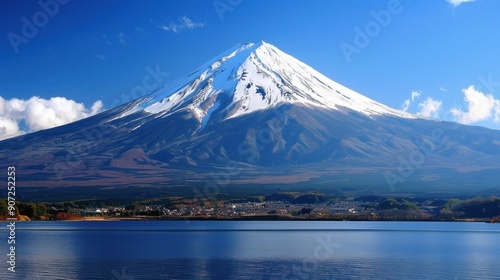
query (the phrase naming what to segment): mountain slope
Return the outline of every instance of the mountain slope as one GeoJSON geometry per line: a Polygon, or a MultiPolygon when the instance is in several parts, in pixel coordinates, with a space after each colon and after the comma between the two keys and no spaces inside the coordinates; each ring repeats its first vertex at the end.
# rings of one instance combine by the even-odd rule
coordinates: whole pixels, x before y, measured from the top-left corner
{"type": "Polygon", "coordinates": [[[467,188],[481,183],[481,188],[495,187],[496,181],[489,175],[500,167],[500,131],[429,120],[388,107],[351,90],[329,79],[303,63],[265,42],[257,44],[246,44],[230,49],[182,79],[149,95],[89,118],[64,126],[31,134],[0,142],[0,157],[5,165],[17,165],[25,186],[187,186],[214,181],[221,173],[226,185],[311,184],[333,187],[339,186],[376,187],[387,189],[387,174],[396,179],[400,188],[424,185],[450,190],[453,186],[467,188]]]}

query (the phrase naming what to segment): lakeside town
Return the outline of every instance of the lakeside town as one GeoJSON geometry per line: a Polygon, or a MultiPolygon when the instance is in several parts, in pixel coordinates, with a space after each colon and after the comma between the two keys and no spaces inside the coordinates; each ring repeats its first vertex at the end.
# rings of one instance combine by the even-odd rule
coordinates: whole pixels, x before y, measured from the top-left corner
{"type": "MultiPolygon", "coordinates": [[[[17,203],[16,208],[16,215],[19,221],[42,220],[177,220],[183,219],[252,220],[384,220],[469,220],[491,222],[500,222],[500,198],[492,196],[487,198],[479,197],[468,199],[456,199],[388,198],[376,196],[329,198],[324,194],[315,192],[307,193],[280,193],[263,196],[248,197],[243,199],[220,200],[214,197],[199,199],[195,198],[171,197],[150,200],[121,205],[115,202],[90,200],[50,203],[17,203]]],[[[6,217],[7,204],[4,200],[0,200],[0,216],[6,217]]]]}

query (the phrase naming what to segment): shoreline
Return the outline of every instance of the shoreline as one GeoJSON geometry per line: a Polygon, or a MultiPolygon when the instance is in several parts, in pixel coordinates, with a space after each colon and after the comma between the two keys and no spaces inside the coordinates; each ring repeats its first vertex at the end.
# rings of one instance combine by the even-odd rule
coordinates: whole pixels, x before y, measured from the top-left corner
{"type": "Polygon", "coordinates": [[[139,221],[196,221],[301,221],[305,222],[314,221],[337,222],[453,222],[476,223],[500,223],[500,222],[485,218],[474,218],[446,220],[442,219],[403,219],[399,220],[393,219],[320,219],[322,218],[314,219],[292,218],[288,217],[276,216],[269,217],[265,216],[244,216],[246,217],[230,218],[208,217],[170,217],[166,218],[164,217],[160,218],[156,217],[152,218],[141,217],[121,218],[87,218],[63,220],[22,220],[14,221],[0,220],[0,222],[55,222],[53,221],[62,222],[116,222],[139,221]]]}

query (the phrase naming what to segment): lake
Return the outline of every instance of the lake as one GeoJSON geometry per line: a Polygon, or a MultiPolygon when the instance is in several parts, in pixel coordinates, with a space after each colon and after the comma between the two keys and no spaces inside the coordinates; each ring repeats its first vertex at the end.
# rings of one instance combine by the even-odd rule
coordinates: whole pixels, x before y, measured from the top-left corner
{"type": "Polygon", "coordinates": [[[143,279],[500,279],[500,224],[435,222],[339,222],[317,221],[116,221],[102,222],[82,221],[78,222],[25,222],[16,224],[16,273],[7,272],[8,234],[6,223],[2,223],[0,242],[1,262],[0,279],[111,279],[120,280],[143,279]]]}

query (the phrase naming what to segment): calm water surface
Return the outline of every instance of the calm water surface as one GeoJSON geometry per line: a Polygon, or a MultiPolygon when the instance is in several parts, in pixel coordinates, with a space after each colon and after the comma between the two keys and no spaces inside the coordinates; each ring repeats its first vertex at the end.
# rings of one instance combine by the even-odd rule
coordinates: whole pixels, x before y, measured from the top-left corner
{"type": "Polygon", "coordinates": [[[0,264],[0,279],[111,279],[120,280],[143,279],[500,279],[500,224],[470,223],[396,222],[375,222],[213,221],[164,221],[88,222],[35,222],[17,223],[16,242],[16,274],[7,271],[7,230],[4,222],[0,234],[0,250],[3,260],[0,264]]]}

